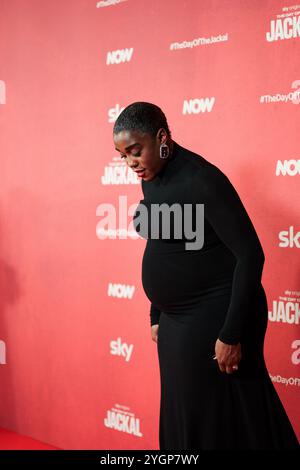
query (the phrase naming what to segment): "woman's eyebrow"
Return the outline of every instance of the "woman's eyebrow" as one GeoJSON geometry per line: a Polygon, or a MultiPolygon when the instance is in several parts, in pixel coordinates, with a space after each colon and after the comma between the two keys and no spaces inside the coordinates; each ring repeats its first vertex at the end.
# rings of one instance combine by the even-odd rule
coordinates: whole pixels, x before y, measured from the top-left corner
{"type": "MultiPolygon", "coordinates": [[[[137,145],[142,145],[138,143],[133,143],[135,144],[132,144],[126,147],[125,148],[126,151],[133,147],[137,145]]],[[[119,151],[121,151],[119,149],[115,147],[116,150],[119,151]]]]}

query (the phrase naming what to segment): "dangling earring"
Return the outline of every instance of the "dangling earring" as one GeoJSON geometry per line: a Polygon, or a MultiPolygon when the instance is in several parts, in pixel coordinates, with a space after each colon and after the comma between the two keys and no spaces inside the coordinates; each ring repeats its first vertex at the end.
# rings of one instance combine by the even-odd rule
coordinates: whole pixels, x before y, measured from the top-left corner
{"type": "Polygon", "coordinates": [[[160,146],[160,158],[163,159],[167,159],[169,156],[169,146],[167,144],[163,143],[160,146]]]}

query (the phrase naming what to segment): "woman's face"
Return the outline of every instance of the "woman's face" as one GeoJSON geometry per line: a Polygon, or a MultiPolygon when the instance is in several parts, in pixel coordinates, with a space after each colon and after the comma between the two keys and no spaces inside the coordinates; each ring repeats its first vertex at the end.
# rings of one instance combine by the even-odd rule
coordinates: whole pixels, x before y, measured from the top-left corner
{"type": "Polygon", "coordinates": [[[133,171],[137,171],[137,175],[146,181],[152,180],[165,163],[166,160],[162,160],[159,155],[160,144],[167,141],[167,135],[164,129],[160,129],[155,138],[148,134],[135,131],[127,131],[125,130],[113,135],[113,138],[116,150],[121,153],[121,158],[124,158],[129,167],[133,168],[133,171]]]}

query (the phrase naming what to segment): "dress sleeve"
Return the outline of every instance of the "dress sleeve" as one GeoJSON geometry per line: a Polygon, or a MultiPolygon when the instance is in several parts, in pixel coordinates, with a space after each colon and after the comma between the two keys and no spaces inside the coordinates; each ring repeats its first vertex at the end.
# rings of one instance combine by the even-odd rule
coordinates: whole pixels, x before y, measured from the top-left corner
{"type": "Polygon", "coordinates": [[[159,320],[161,312],[160,311],[153,303],[151,303],[150,312],[150,322],[151,326],[154,325],[159,324],[159,320]]]}
{"type": "Polygon", "coordinates": [[[195,173],[192,182],[193,199],[204,204],[204,216],[213,228],[217,235],[232,252],[236,259],[236,263],[233,276],[231,299],[224,323],[219,334],[219,339],[228,344],[236,344],[240,342],[245,324],[251,314],[252,296],[255,295],[261,283],[261,279],[265,257],[261,244],[250,218],[236,190],[226,175],[215,165],[211,165],[195,173]]]}

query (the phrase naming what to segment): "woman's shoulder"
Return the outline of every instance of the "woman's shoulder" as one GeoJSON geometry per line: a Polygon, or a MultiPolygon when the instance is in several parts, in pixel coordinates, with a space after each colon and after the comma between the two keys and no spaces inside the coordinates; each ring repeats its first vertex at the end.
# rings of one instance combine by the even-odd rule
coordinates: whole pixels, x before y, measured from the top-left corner
{"type": "Polygon", "coordinates": [[[207,159],[201,154],[186,148],[176,143],[176,149],[181,158],[185,160],[186,166],[195,179],[201,178],[205,180],[209,180],[227,178],[225,174],[218,166],[207,159]]]}
{"type": "Polygon", "coordinates": [[[228,196],[236,198],[238,195],[236,190],[230,179],[224,171],[218,166],[205,158],[201,153],[197,153],[179,145],[178,150],[185,162],[185,179],[186,183],[189,187],[189,191],[190,195],[195,196],[198,200],[200,196],[204,200],[216,199],[228,196]]]}
{"type": "Polygon", "coordinates": [[[192,164],[200,166],[202,166],[211,163],[206,159],[201,155],[201,154],[191,150],[181,145],[177,142],[173,141],[174,143],[174,150],[178,156],[179,154],[181,159],[184,159],[192,164]]]}

